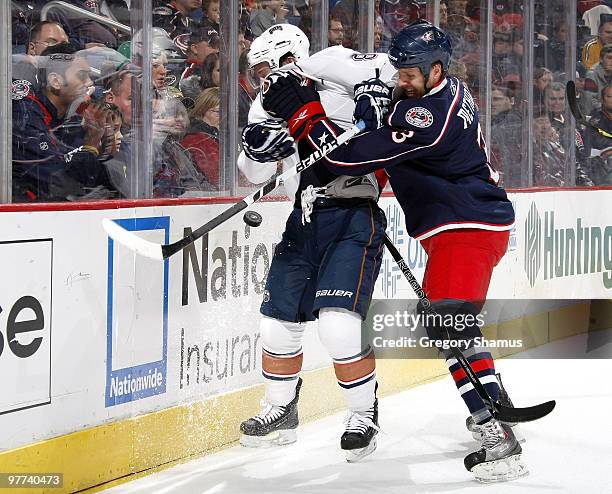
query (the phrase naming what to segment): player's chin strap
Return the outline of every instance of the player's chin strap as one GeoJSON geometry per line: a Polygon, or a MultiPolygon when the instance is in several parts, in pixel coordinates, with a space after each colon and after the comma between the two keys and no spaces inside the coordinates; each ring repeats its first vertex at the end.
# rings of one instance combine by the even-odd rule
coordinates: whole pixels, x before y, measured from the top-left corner
{"type": "MultiPolygon", "coordinates": [[[[470,382],[481,398],[487,406],[495,418],[503,422],[515,423],[518,422],[526,422],[539,419],[549,414],[554,408],[556,404],[554,400],[533,406],[524,408],[515,408],[502,405],[492,399],[474,372],[469,362],[459,349],[451,345],[450,351],[452,355],[458,362],[466,374],[470,382]]],[[[431,307],[431,302],[426,295],[421,286],[414,276],[407,264],[397,249],[386,234],[384,237],[384,243],[417,296],[425,310],[426,314],[435,314],[435,310],[431,307]]]]}

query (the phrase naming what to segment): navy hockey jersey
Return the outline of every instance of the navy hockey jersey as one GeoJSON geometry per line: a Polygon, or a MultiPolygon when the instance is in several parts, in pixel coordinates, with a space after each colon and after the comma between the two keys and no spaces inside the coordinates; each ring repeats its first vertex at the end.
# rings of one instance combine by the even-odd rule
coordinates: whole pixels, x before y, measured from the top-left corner
{"type": "MultiPolygon", "coordinates": [[[[473,228],[491,230],[508,230],[514,225],[514,210],[505,192],[498,184],[499,176],[489,163],[485,141],[480,128],[478,109],[466,85],[456,78],[448,77],[422,98],[412,98],[399,101],[391,109],[385,127],[358,136],[328,155],[326,165],[336,173],[346,175],[362,175],[384,167],[395,195],[405,214],[408,233],[416,239],[423,239],[445,230],[460,228],[473,228]]],[[[314,147],[321,146],[331,136],[340,133],[329,121],[321,121],[310,131],[309,140],[314,147]]]]}

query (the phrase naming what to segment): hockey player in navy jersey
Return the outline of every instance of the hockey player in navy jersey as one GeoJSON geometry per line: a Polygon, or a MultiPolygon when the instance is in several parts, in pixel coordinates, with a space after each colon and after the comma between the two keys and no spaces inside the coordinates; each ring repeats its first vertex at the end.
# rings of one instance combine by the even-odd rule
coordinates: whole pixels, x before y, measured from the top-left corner
{"type": "MultiPolygon", "coordinates": [[[[367,118],[370,130],[328,155],[325,162],[329,170],[343,175],[359,175],[385,168],[396,197],[405,214],[408,233],[420,242],[429,256],[422,285],[437,313],[461,317],[475,322],[461,331],[432,324],[426,327],[429,337],[440,341],[449,338],[472,341],[472,345],[465,353],[477,375],[493,399],[498,401],[500,392],[491,355],[487,349],[474,345],[473,339],[482,335],[476,317],[484,304],[493,270],[505,253],[514,219],[514,212],[504,190],[497,186],[498,174],[490,166],[476,105],[467,87],[462,81],[446,75],[452,51],[447,33],[420,19],[399,32],[393,40],[389,52],[389,60],[400,72],[393,98],[396,102],[386,110],[379,97],[384,82],[375,79],[356,86],[356,95],[368,94],[369,98],[355,106],[355,119],[367,118]],[[372,115],[385,115],[384,120],[371,119],[372,115]]],[[[467,469],[484,481],[509,480],[527,473],[520,459],[521,449],[510,427],[495,420],[457,362],[445,353],[448,367],[482,437],[482,449],[468,455],[464,462],[467,469]]],[[[271,74],[263,90],[263,107],[271,114],[286,120],[293,135],[308,141],[314,149],[340,131],[327,118],[316,93],[289,75],[271,74]]]]}
{"type": "MultiPolygon", "coordinates": [[[[321,166],[314,166],[301,173],[296,181],[285,181],[285,189],[294,202],[282,239],[275,250],[267,280],[261,311],[262,371],[265,382],[265,406],[261,412],[241,424],[241,444],[252,447],[288,444],[295,441],[298,422],[297,405],[301,383],[302,341],[306,322],[318,318],[318,336],[332,358],[337,381],[343,392],[349,411],[345,429],[340,442],[348,461],[356,461],[375,451],[378,428],[375,361],[370,345],[362,346],[361,325],[368,309],[375,282],[380,268],[386,219],[376,204],[381,188],[374,174],[358,178],[338,175],[321,166]]],[[[315,80],[321,92],[327,114],[337,124],[350,126],[354,107],[352,86],[365,77],[371,77],[378,68],[382,77],[392,77],[396,71],[385,55],[372,54],[366,61],[364,55],[342,47],[329,48],[310,57],[308,40],[302,31],[288,23],[271,27],[253,42],[249,55],[250,68],[260,76],[284,66],[298,70],[307,77],[303,82],[315,80]],[[330,66],[343,68],[324,81],[317,75],[322,72],[328,74],[330,66]]],[[[244,153],[239,157],[238,166],[249,179],[256,183],[266,181],[277,169],[278,161],[282,160],[282,167],[293,166],[312,151],[297,135],[291,136],[278,120],[271,120],[256,98],[249,112],[249,124],[243,132],[244,153]]]]}

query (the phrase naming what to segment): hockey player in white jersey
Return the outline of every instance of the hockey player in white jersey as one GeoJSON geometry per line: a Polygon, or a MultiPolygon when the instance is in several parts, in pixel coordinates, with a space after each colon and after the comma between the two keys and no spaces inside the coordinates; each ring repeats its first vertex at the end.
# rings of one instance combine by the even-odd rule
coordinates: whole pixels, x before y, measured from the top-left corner
{"type": "MultiPolygon", "coordinates": [[[[361,323],[366,314],[381,262],[386,219],[377,204],[381,185],[373,174],[359,179],[332,175],[324,168],[315,165],[284,185],[295,208],[289,217],[283,237],[274,253],[261,309],[262,369],[265,380],[265,405],[261,413],[241,423],[241,444],[252,447],[288,444],[295,441],[298,422],[297,404],[301,382],[302,349],[301,345],[305,322],[319,318],[319,337],[332,358],[338,383],[343,391],[349,411],[341,445],[348,461],[357,461],[375,450],[378,429],[375,360],[371,347],[361,339],[361,323]]],[[[322,105],[330,118],[343,128],[352,125],[354,85],[377,75],[390,81],[396,72],[384,54],[362,54],[340,47],[329,48],[309,57],[309,41],[302,31],[290,24],[274,25],[254,41],[249,54],[250,67],[260,78],[277,69],[294,71],[313,83],[320,92],[322,105]]],[[[243,131],[243,151],[237,164],[248,179],[255,183],[264,182],[275,173],[280,159],[285,170],[310,152],[309,145],[300,139],[299,122],[291,133],[266,113],[257,97],[249,113],[249,124],[243,131]]],[[[387,92],[378,97],[390,97],[388,89],[379,88],[387,92]]],[[[375,119],[382,119],[382,115],[371,115],[375,119]]]]}

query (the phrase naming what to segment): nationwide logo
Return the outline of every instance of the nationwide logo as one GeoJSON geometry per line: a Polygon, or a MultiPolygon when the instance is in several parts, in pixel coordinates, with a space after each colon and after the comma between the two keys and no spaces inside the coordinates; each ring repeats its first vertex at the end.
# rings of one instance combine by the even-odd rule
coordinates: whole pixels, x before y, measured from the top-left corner
{"type": "Polygon", "coordinates": [[[531,286],[535,284],[541,268],[543,265],[543,279],[547,280],[564,277],[602,273],[602,282],[606,289],[612,288],[612,225],[600,226],[585,226],[583,217],[576,217],[575,226],[564,228],[555,228],[555,212],[551,210],[544,212],[544,222],[533,202],[525,221],[525,270],[531,286]]]}

